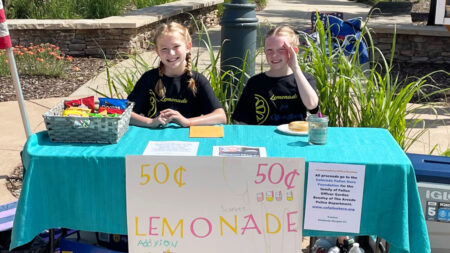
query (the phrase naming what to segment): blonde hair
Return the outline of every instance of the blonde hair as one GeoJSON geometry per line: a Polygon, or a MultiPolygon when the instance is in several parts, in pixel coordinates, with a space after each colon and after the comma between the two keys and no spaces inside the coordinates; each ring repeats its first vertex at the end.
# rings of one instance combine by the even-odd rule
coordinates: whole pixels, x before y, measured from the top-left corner
{"type": "Polygon", "coordinates": [[[289,43],[292,47],[298,47],[299,43],[299,40],[295,32],[291,27],[287,26],[279,26],[268,31],[265,37],[265,40],[270,37],[273,36],[282,36],[287,38],[289,43]]]}
{"type": "MultiPolygon", "coordinates": [[[[158,39],[163,35],[178,33],[185,41],[186,45],[191,43],[191,37],[187,28],[180,24],[175,22],[172,22],[168,24],[161,24],[156,30],[154,38],[154,45],[158,51],[157,45],[158,39]]],[[[197,89],[193,78],[193,74],[191,68],[191,54],[189,51],[186,55],[186,60],[185,73],[189,76],[188,82],[188,86],[195,96],[197,92],[197,89]]],[[[164,65],[161,60],[158,69],[159,78],[155,87],[155,92],[159,97],[164,98],[166,93],[166,89],[162,81],[162,78],[164,74],[164,65]]]]}

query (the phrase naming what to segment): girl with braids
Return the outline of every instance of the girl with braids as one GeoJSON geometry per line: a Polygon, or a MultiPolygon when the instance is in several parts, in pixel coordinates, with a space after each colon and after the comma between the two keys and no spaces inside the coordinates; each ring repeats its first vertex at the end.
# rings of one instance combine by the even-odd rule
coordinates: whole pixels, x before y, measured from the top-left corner
{"type": "Polygon", "coordinates": [[[159,26],[156,31],[154,44],[156,52],[160,59],[159,67],[148,71],[142,75],[129,95],[128,100],[136,102],[131,115],[131,124],[139,126],[152,128],[165,126],[170,123],[175,123],[183,127],[187,127],[193,125],[199,125],[222,124],[226,123],[226,115],[219,101],[215,95],[208,80],[201,74],[191,70],[191,56],[190,51],[192,44],[188,29],[177,23],[173,22],[159,26]]]}
{"type": "Polygon", "coordinates": [[[288,123],[292,121],[300,121],[305,120],[307,111],[315,114],[318,110],[318,104],[319,100],[316,92],[315,79],[309,74],[303,72],[300,67],[297,60],[298,47],[299,41],[293,29],[287,26],[280,26],[269,31],[266,36],[264,49],[267,61],[271,69],[250,78],[247,83],[239,100],[232,117],[235,122],[240,123],[257,125],[278,125],[288,123]]]}

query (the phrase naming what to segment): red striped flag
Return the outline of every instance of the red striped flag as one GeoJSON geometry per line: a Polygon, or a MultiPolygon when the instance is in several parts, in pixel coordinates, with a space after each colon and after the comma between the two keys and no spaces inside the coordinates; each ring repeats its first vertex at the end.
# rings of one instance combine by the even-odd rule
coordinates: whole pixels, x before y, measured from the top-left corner
{"type": "Polygon", "coordinates": [[[0,49],[6,49],[12,47],[11,41],[7,25],[6,20],[6,18],[3,6],[2,1],[0,0],[0,49]]]}

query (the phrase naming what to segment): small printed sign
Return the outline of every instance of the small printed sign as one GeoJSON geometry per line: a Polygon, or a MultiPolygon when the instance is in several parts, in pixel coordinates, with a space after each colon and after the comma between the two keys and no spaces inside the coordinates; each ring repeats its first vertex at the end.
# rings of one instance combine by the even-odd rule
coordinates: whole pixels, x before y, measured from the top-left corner
{"type": "Polygon", "coordinates": [[[308,179],[306,200],[305,213],[305,221],[304,228],[314,230],[342,232],[359,233],[360,228],[362,201],[364,187],[365,165],[322,163],[314,163],[310,162],[308,170],[308,179]]]}

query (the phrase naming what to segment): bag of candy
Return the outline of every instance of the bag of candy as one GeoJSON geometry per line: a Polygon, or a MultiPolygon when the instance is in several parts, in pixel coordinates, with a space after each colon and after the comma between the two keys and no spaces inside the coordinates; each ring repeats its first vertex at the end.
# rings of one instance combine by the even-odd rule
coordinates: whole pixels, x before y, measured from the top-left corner
{"type": "Polygon", "coordinates": [[[128,101],[127,99],[123,99],[105,98],[99,98],[99,113],[104,112],[102,111],[107,111],[108,114],[122,114],[126,107],[127,107],[128,101]]]}
{"type": "Polygon", "coordinates": [[[62,112],[62,116],[66,117],[70,116],[79,117],[89,117],[91,112],[91,109],[87,108],[73,107],[69,107],[62,112]]]}
{"type": "Polygon", "coordinates": [[[64,103],[64,107],[65,109],[73,107],[88,108],[92,111],[90,112],[94,112],[95,108],[94,96],[90,96],[88,97],[72,100],[65,100],[64,103]]]}

